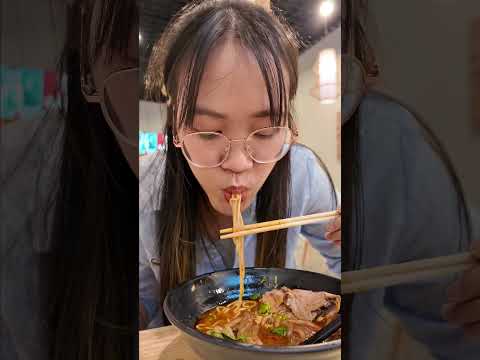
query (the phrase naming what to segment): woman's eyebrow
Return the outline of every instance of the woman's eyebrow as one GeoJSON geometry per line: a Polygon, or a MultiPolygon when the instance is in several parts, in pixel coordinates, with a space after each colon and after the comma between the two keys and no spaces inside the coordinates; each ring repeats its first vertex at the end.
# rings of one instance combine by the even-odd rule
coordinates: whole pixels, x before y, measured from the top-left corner
{"type": "MultiPolygon", "coordinates": [[[[195,114],[198,115],[204,115],[220,119],[224,119],[228,118],[228,116],[224,114],[218,112],[201,106],[196,106],[195,110],[195,114]]],[[[262,109],[264,110],[257,111],[251,114],[250,117],[253,118],[260,118],[269,117],[271,114],[269,109],[262,109]]]]}
{"type": "Polygon", "coordinates": [[[228,117],[224,114],[222,114],[210,109],[200,106],[196,106],[195,109],[195,114],[198,115],[204,115],[216,118],[222,119],[226,119],[228,117]]]}
{"type": "Polygon", "coordinates": [[[256,112],[252,114],[251,115],[252,118],[262,118],[271,116],[271,113],[269,109],[265,109],[256,112]]]}

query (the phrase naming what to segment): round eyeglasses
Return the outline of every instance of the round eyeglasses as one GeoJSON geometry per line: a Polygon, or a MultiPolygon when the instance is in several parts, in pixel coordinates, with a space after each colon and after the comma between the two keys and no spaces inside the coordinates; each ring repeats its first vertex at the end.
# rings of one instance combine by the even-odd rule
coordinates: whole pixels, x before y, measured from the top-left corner
{"type": "Polygon", "coordinates": [[[138,98],[139,94],[138,81],[138,67],[133,67],[115,71],[108,75],[101,86],[98,90],[89,85],[86,80],[82,77],[82,92],[87,102],[100,104],[105,119],[115,134],[124,142],[134,147],[138,147],[138,121],[139,105],[138,98]]]}
{"type": "Polygon", "coordinates": [[[216,132],[198,132],[187,134],[181,140],[174,138],[174,145],[181,148],[186,159],[195,166],[203,168],[213,168],[221,165],[227,160],[233,142],[242,142],[247,153],[251,159],[258,163],[262,164],[276,162],[286,155],[298,134],[287,127],[268,127],[254,131],[244,139],[229,139],[223,134],[216,132]]]}

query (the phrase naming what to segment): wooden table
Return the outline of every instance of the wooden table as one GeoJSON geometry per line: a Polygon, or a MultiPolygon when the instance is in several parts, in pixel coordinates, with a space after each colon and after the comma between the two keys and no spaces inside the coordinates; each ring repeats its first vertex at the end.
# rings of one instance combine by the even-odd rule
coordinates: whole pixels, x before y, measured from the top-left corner
{"type": "MultiPolygon", "coordinates": [[[[139,332],[139,360],[208,360],[210,359],[203,359],[194,353],[175,327],[171,326],[170,326],[142,331],[139,332]]],[[[330,359],[340,360],[340,349],[338,353],[332,354],[324,359],[330,359]]],[[[318,359],[319,355],[320,354],[312,353],[306,357],[302,356],[302,358],[314,359],[318,359]]],[[[228,355],[220,352],[220,359],[228,359],[228,355]]],[[[236,359],[249,360],[246,358],[240,357],[236,354],[236,359]]],[[[287,358],[282,356],[282,360],[287,358]]],[[[267,355],[269,360],[270,360],[270,356],[267,355]]],[[[292,359],[291,355],[288,359],[292,359]]]]}
{"type": "Polygon", "coordinates": [[[141,331],[139,333],[139,346],[140,360],[201,360],[190,348],[184,341],[180,335],[180,332],[173,325],[159,328],[141,331]]]}

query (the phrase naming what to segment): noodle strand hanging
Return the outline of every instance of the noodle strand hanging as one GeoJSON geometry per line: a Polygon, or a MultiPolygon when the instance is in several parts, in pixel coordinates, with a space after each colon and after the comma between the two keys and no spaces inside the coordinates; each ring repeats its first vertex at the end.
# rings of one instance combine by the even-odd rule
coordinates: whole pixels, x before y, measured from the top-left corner
{"type": "MultiPolygon", "coordinates": [[[[242,302],[244,291],[245,266],[244,257],[244,236],[240,237],[237,237],[233,239],[238,257],[240,277],[240,292],[238,301],[242,302]]],[[[230,205],[232,209],[233,225],[233,230],[236,231],[244,226],[243,219],[241,213],[241,195],[236,194],[231,197],[230,201],[230,205]]]]}

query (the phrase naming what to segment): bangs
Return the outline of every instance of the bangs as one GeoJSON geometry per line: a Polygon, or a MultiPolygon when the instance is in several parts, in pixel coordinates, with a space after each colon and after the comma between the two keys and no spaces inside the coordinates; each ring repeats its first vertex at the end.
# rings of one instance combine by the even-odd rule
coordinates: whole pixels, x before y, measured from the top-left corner
{"type": "Polygon", "coordinates": [[[81,6],[81,20],[82,38],[80,46],[82,51],[86,55],[84,60],[90,63],[94,62],[102,48],[107,48],[107,59],[110,60],[113,54],[127,55],[131,32],[136,28],[138,33],[138,10],[136,0],[126,0],[122,1],[108,0],[84,0],[81,6]]]}
{"type": "Polygon", "coordinates": [[[261,8],[248,2],[235,1],[209,2],[184,9],[184,14],[175,18],[152,53],[146,80],[147,93],[158,99],[159,85],[164,83],[174,105],[166,125],[175,133],[178,128],[192,125],[201,80],[211,50],[223,41],[238,41],[240,45],[254,56],[264,80],[269,101],[271,122],[273,126],[291,125],[293,118],[290,114],[291,102],[297,91],[297,70],[298,42],[293,32],[284,24],[261,8]],[[163,79],[158,78],[160,72],[163,79]],[[188,21],[181,22],[186,17],[188,21]]]}

